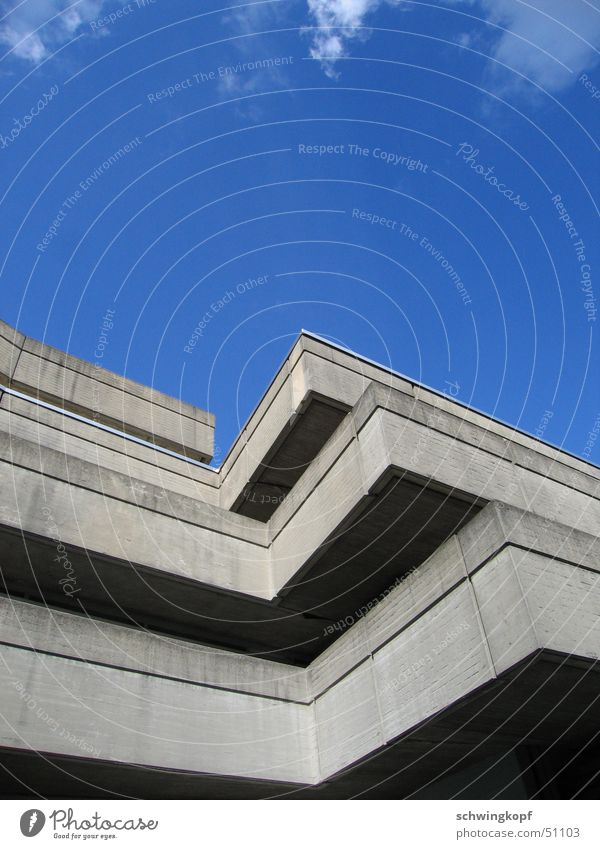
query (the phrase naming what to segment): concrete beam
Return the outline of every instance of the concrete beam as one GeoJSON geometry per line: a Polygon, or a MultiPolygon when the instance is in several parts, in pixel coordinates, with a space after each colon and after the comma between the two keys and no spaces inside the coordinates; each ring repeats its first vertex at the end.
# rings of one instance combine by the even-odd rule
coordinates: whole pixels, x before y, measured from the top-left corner
{"type": "MultiPolygon", "coordinates": [[[[468,564],[463,555],[460,537],[452,539],[354,624],[307,670],[215,650],[33,605],[5,600],[0,605],[0,639],[3,643],[3,719],[0,725],[0,746],[18,749],[24,746],[59,755],[96,757],[104,760],[222,775],[311,784],[324,781],[495,682],[523,662],[545,650],[593,662],[600,652],[600,630],[596,613],[600,604],[600,566],[576,565],[516,546],[500,534],[495,551],[478,564],[468,564]],[[563,600],[566,593],[573,616],[564,617],[563,600]]],[[[486,508],[494,523],[502,525],[497,506],[486,508]]],[[[540,517],[525,516],[529,533],[540,517]]],[[[474,521],[483,526],[483,512],[474,521]]],[[[579,534],[574,552],[584,541],[579,534]]]]}
{"type": "Polygon", "coordinates": [[[0,328],[0,376],[8,386],[25,394],[58,406],[92,420],[117,429],[173,451],[205,461],[212,457],[214,441],[214,415],[138,383],[27,337],[23,337],[5,325],[0,328]]]}
{"type": "Polygon", "coordinates": [[[436,427],[427,424],[427,411],[420,411],[421,422],[410,398],[371,387],[335,432],[268,525],[263,524],[147,483],[125,480],[121,474],[89,462],[71,460],[66,465],[55,450],[8,435],[3,446],[6,501],[0,506],[5,523],[34,534],[45,533],[40,507],[45,506],[54,514],[64,542],[93,552],[197,579],[223,589],[273,599],[301,574],[316,553],[337,534],[365,498],[370,498],[389,474],[410,474],[428,486],[445,488],[447,492],[483,503],[496,500],[539,515],[547,522],[563,522],[576,529],[600,534],[600,480],[577,471],[579,488],[515,464],[503,454],[492,454],[489,445],[476,446],[449,433],[452,415],[440,410],[436,415],[436,427]]]}

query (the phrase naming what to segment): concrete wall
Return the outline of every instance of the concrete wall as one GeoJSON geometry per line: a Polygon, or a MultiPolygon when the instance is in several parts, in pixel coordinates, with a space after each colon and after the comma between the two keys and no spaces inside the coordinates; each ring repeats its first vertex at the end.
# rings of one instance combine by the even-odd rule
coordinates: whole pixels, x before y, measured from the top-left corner
{"type": "Polygon", "coordinates": [[[0,507],[2,521],[31,533],[43,532],[42,506],[47,506],[56,518],[64,542],[96,552],[200,580],[217,587],[273,599],[304,567],[316,551],[389,472],[397,469],[484,501],[497,500],[580,530],[600,534],[600,481],[592,467],[565,469],[566,464],[540,455],[540,470],[517,464],[509,441],[497,447],[498,436],[463,422],[467,431],[457,431],[456,415],[440,410],[431,425],[431,409],[402,393],[371,386],[332,436],[267,525],[238,515],[214,504],[219,494],[206,482],[216,475],[210,471],[196,482],[183,461],[175,461],[186,474],[174,475],[168,466],[159,473],[133,458],[129,476],[117,468],[123,464],[113,446],[93,447],[78,434],[66,434],[33,419],[23,420],[19,430],[25,438],[14,435],[17,410],[4,414],[0,406],[0,427],[6,428],[0,442],[4,463],[2,471],[8,496],[0,507]]]}
{"type": "Polygon", "coordinates": [[[0,431],[39,446],[40,451],[47,448],[60,452],[70,459],[86,461],[101,470],[117,471],[128,476],[132,481],[150,484],[161,489],[186,495],[207,504],[217,505],[219,498],[219,475],[215,470],[190,463],[169,454],[154,450],[152,446],[141,444],[122,435],[91,426],[84,422],[7,393],[0,399],[0,431]]]}
{"type": "Polygon", "coordinates": [[[4,696],[0,730],[0,742],[4,746],[75,756],[91,756],[105,760],[206,773],[307,783],[315,781],[314,747],[306,744],[310,737],[310,709],[303,705],[208,687],[48,655],[43,657],[31,651],[5,646],[0,677],[4,696]]]}
{"type": "Polygon", "coordinates": [[[155,444],[200,460],[207,460],[212,457],[214,441],[214,415],[157,391],[19,334],[3,323],[0,326],[0,377],[7,385],[23,393],[59,406],[85,417],[147,440],[155,444]]]}
{"type": "Polygon", "coordinates": [[[591,661],[598,658],[600,593],[600,473],[594,467],[456,404],[379,367],[304,335],[296,344],[218,472],[133,442],[127,435],[139,434],[159,445],[203,458],[212,451],[212,416],[39,344],[0,325],[0,380],[18,390],[123,429],[118,435],[5,392],[0,399],[0,523],[11,541],[17,532],[42,541],[56,534],[63,544],[119,564],[125,582],[142,567],[156,571],[164,581],[198,582],[236,602],[252,600],[274,611],[283,593],[366,502],[376,507],[378,495],[391,478],[411,480],[484,507],[480,512],[380,600],[339,628],[338,639],[303,669],[0,597],[3,692],[0,746],[199,772],[313,784],[338,773],[506,674],[542,649],[591,661]],[[239,516],[230,509],[263,460],[314,396],[350,410],[267,523],[239,516]]]}
{"type": "Polygon", "coordinates": [[[491,504],[344,634],[306,670],[214,649],[8,599],[0,602],[3,704],[0,745],[169,768],[312,784],[336,774],[484,685],[542,648],[594,660],[600,650],[600,573],[598,540],[576,531],[571,545],[565,537],[561,559],[521,547],[523,534],[542,533],[545,519],[516,511],[491,504]],[[496,539],[491,555],[488,543],[489,533],[496,539]],[[573,615],[565,616],[565,598],[573,615]]]}
{"type": "MultiPolygon", "coordinates": [[[[494,525],[497,533],[496,554],[475,564],[474,529],[469,526],[452,538],[384,600],[345,633],[308,668],[315,701],[322,778],[348,766],[380,746],[391,741],[542,649],[594,660],[600,651],[600,547],[596,538],[578,532],[572,545],[563,532],[563,559],[507,544],[509,538],[501,526],[507,517],[497,505],[490,505],[472,522],[480,528],[494,525]],[[462,544],[469,546],[469,564],[463,555],[462,544]],[[581,557],[583,547],[587,548],[585,559],[581,557]]],[[[547,522],[531,514],[520,514],[526,525],[537,528],[541,538],[547,522]]],[[[513,523],[518,511],[506,510],[513,523]]]]}
{"type": "Polygon", "coordinates": [[[63,544],[106,557],[155,569],[174,577],[183,577],[267,599],[271,596],[268,551],[262,543],[264,528],[260,526],[254,531],[249,520],[238,517],[237,528],[233,521],[219,521],[219,514],[210,515],[211,507],[187,503],[184,496],[166,498],[148,486],[145,492],[132,493],[125,501],[119,491],[123,483],[118,473],[103,471],[101,489],[86,488],[76,484],[77,462],[69,465],[70,480],[62,480],[54,476],[53,458],[59,464],[62,455],[52,458],[48,449],[42,452],[43,472],[26,467],[40,461],[30,443],[21,444],[15,438],[11,442],[12,462],[0,462],[0,485],[4,493],[0,507],[0,523],[44,538],[48,533],[48,514],[63,544]]]}

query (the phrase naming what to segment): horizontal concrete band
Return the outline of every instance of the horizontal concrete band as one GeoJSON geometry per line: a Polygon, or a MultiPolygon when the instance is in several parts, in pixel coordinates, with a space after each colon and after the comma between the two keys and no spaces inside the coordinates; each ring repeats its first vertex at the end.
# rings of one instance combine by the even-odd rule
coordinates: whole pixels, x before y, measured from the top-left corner
{"type": "Polygon", "coordinates": [[[493,693],[545,653],[589,669],[599,651],[600,473],[596,468],[374,364],[304,333],[298,340],[218,471],[196,465],[127,438],[132,434],[201,459],[212,444],[212,416],[32,341],[0,324],[0,380],[72,411],[98,415],[124,433],[109,432],[5,392],[0,398],[0,508],[2,571],[9,592],[67,606],[53,555],[81,569],[82,591],[88,589],[90,617],[0,596],[3,696],[0,747],[202,774],[305,785],[324,782],[420,727],[482,693],[493,693]],[[366,583],[360,593],[370,593],[382,562],[404,545],[402,532],[391,536],[371,558],[345,568],[344,541],[366,513],[373,521],[361,532],[368,550],[379,525],[411,532],[412,523],[428,536],[390,567],[396,582],[337,621],[333,608],[320,610],[321,597],[304,604],[315,584],[326,597],[328,563],[341,553],[338,578],[366,583]],[[288,492],[262,521],[237,514],[249,483],[288,492]],[[144,629],[118,625],[92,580],[97,579],[144,629]],[[284,632],[283,640],[294,647],[322,639],[306,656],[286,654],[266,636],[284,632]],[[286,661],[279,663],[202,644],[211,642],[286,661]],[[421,523],[404,506],[412,497],[423,502],[421,523]],[[286,469],[280,459],[298,456],[298,469],[286,469]],[[165,637],[171,618],[180,629],[165,637]]]}
{"type": "Polygon", "coordinates": [[[321,693],[383,643],[395,636],[441,597],[507,547],[517,554],[551,557],[567,567],[576,566],[594,573],[600,569],[600,541],[595,537],[548,522],[535,515],[494,503],[489,505],[463,529],[440,547],[427,561],[398,580],[383,598],[362,608],[349,620],[374,622],[375,636],[361,643],[364,654],[356,654],[352,643],[361,633],[360,628],[351,628],[352,622],[341,622],[331,631],[337,635],[345,634],[309,666],[310,680],[305,680],[304,672],[296,667],[245,656],[143,631],[4,598],[0,603],[3,613],[3,642],[17,642],[26,638],[39,650],[130,668],[160,675],[233,689],[239,688],[275,698],[305,701],[321,693]],[[265,681],[266,672],[279,683],[275,690],[263,689],[254,680],[265,681]],[[251,684],[241,682],[237,672],[243,669],[252,673],[251,684]],[[18,617],[14,620],[14,610],[30,611],[18,617]],[[226,661],[238,663],[233,674],[226,661]],[[48,619],[43,630],[39,631],[44,615],[48,619]],[[100,638],[106,645],[102,651],[98,643],[100,638]],[[292,690],[287,689],[291,679],[294,685],[292,690]],[[95,623],[88,635],[89,622],[95,623]],[[330,664],[333,655],[340,660],[330,664]],[[420,588],[416,602],[415,587],[420,588]]]}
{"type": "MultiPolygon", "coordinates": [[[[231,508],[276,442],[302,411],[309,398],[318,397],[348,409],[355,407],[369,386],[378,394],[378,402],[385,407],[401,406],[401,414],[420,421],[427,417],[429,427],[453,433],[458,440],[481,446],[485,450],[565,484],[588,491],[600,482],[600,473],[593,466],[396,374],[386,368],[344,351],[309,334],[302,333],[255,410],[245,424],[217,474],[211,470],[193,469],[193,477],[199,484],[198,495],[216,504],[208,488],[218,488],[218,503],[225,509],[231,508]]],[[[205,412],[29,339],[0,322],[0,379],[10,380],[19,373],[31,375],[19,385],[37,388],[34,394],[45,394],[57,403],[73,408],[72,401],[95,420],[124,426],[124,431],[150,437],[150,441],[187,455],[204,459],[213,451],[191,443],[199,437],[198,426],[214,430],[214,417],[205,412]],[[112,391],[137,399],[130,415],[123,418],[124,402],[115,403],[119,395],[101,397],[103,383],[112,391]],[[185,434],[188,427],[195,428],[192,442],[185,434]],[[92,403],[86,405],[85,398],[91,393],[92,403]],[[31,358],[36,358],[40,361],[33,367],[31,358]]],[[[181,464],[164,457],[151,459],[154,466],[181,468],[181,464]]],[[[77,452],[76,439],[70,439],[69,450],[77,452]]],[[[149,453],[135,449],[140,456],[147,458],[149,453]]],[[[89,437],[95,442],[98,438],[97,430],[89,437]]]]}
{"type": "Polygon", "coordinates": [[[311,703],[306,670],[301,668],[207,646],[101,620],[0,596],[0,642],[7,645],[21,646],[48,656],[52,655],[175,681],[262,697],[269,699],[307,704],[311,703]]]}
{"type": "Polygon", "coordinates": [[[47,508],[62,544],[156,569],[175,578],[183,576],[220,589],[272,599],[298,575],[317,551],[389,474],[410,474],[420,481],[484,502],[498,500],[538,514],[549,522],[563,522],[576,529],[600,534],[600,502],[596,496],[599,485],[593,477],[573,469],[571,483],[556,481],[537,469],[518,464],[505,445],[495,446],[495,436],[457,419],[455,415],[372,383],[317,456],[267,525],[231,512],[216,505],[147,481],[130,478],[125,472],[73,456],[55,441],[53,449],[34,441],[37,424],[27,431],[28,439],[21,439],[10,431],[12,417],[0,418],[0,427],[6,427],[0,448],[4,461],[0,466],[5,496],[0,505],[0,523],[43,537],[48,535],[47,508]]]}
{"type": "Polygon", "coordinates": [[[72,356],[18,333],[0,321],[0,382],[24,393],[53,403],[93,420],[142,438],[168,449],[202,460],[212,458],[214,442],[214,415],[107,370],[102,365],[102,357],[96,357],[93,364],[72,356]]]}
{"type": "Polygon", "coordinates": [[[533,468],[546,476],[574,486],[573,472],[579,472],[595,481],[600,481],[600,472],[596,468],[541,441],[469,408],[376,364],[306,334],[302,334],[251,416],[221,466],[222,507],[230,507],[270,447],[275,436],[280,433],[311,395],[326,398],[349,409],[357,405],[363,394],[371,387],[381,406],[401,405],[403,415],[421,420],[426,416],[435,430],[442,424],[460,440],[474,444],[482,444],[485,449],[518,464],[533,468]]]}
{"type": "MultiPolygon", "coordinates": [[[[600,650],[600,577],[597,557],[582,567],[507,543],[507,528],[516,526],[517,512],[491,505],[354,624],[306,670],[209,649],[25,603],[4,600],[0,606],[0,640],[4,642],[2,667],[3,719],[0,728],[0,746],[206,773],[316,784],[404,734],[429,717],[493,681],[542,649],[594,660],[600,650]],[[490,551],[489,534],[496,535],[496,552],[490,551]]],[[[539,529],[540,518],[520,515],[525,537],[539,529]]],[[[581,534],[572,557],[581,555],[581,534]]],[[[564,537],[563,529],[548,527],[548,531],[564,537]]]]}
{"type": "Polygon", "coordinates": [[[0,430],[37,444],[60,452],[75,460],[85,460],[100,467],[127,473],[130,478],[143,484],[150,484],[169,491],[180,492],[209,504],[219,505],[219,476],[216,470],[198,462],[192,462],[164,449],[159,452],[154,446],[112,429],[98,427],[73,415],[66,415],[46,405],[12,392],[5,392],[0,399],[0,430]]]}

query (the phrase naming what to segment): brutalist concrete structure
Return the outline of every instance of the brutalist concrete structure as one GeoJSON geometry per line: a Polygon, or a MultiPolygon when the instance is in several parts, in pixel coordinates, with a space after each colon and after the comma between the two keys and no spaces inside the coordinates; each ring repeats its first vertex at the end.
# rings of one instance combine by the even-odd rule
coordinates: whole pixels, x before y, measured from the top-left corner
{"type": "Polygon", "coordinates": [[[401,798],[548,798],[593,797],[598,790],[600,695],[597,659],[600,648],[600,475],[597,468],[305,332],[299,337],[218,471],[205,465],[213,450],[213,415],[52,349],[0,324],[0,428],[2,495],[0,501],[0,694],[0,791],[4,796],[186,798],[336,798],[390,796],[401,798]]]}

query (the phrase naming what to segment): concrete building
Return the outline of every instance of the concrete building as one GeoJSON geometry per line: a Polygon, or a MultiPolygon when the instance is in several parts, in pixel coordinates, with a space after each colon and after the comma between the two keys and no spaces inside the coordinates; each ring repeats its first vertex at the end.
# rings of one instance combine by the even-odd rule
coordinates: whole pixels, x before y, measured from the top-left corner
{"type": "Polygon", "coordinates": [[[25,337],[3,324],[0,328],[0,436],[2,485],[0,503],[0,792],[4,797],[287,798],[409,797],[414,798],[547,798],[594,797],[599,788],[600,471],[595,467],[306,332],[300,336],[218,470],[205,466],[213,450],[214,416],[25,337]]]}

